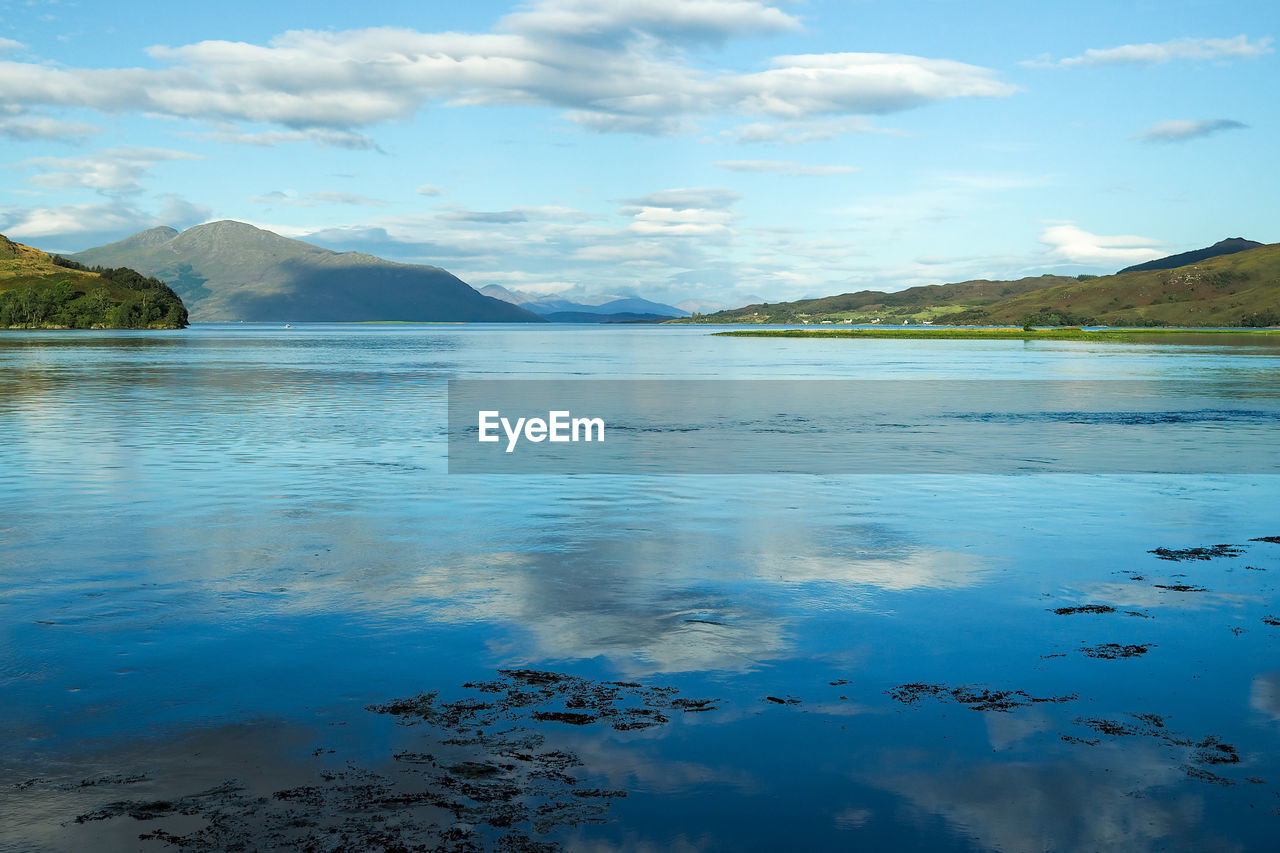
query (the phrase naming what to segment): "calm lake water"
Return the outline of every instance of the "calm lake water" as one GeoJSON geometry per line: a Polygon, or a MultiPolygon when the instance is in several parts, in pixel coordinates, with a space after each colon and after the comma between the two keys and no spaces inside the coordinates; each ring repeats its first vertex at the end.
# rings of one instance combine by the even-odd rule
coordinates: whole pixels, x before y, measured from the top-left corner
{"type": "Polygon", "coordinates": [[[200,325],[183,332],[0,333],[0,850],[410,849],[739,850],[1272,850],[1280,833],[1280,541],[1280,478],[1273,475],[814,475],[491,476],[446,474],[446,381],[490,378],[1278,381],[1280,346],[1270,345],[724,339],[694,327],[310,326],[200,325]]]}

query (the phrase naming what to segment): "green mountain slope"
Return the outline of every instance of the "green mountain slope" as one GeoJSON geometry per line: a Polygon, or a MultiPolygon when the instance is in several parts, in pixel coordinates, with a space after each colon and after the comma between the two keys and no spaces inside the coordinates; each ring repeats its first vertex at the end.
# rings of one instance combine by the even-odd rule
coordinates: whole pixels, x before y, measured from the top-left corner
{"type": "Polygon", "coordinates": [[[339,253],[238,222],[223,221],[197,226],[180,233],[171,228],[153,228],[109,245],[90,249],[70,256],[83,264],[124,264],[167,281],[190,307],[193,321],[352,321],[543,322],[538,316],[518,307],[480,294],[459,279],[439,267],[396,263],[358,252],[339,253]]]}
{"type": "Polygon", "coordinates": [[[778,303],[759,303],[670,322],[721,323],[787,323],[854,320],[857,324],[877,321],[901,324],[904,320],[921,321],[962,308],[970,308],[990,305],[1020,294],[1042,290],[1055,285],[1077,281],[1071,277],[1047,275],[1011,281],[976,280],[949,284],[919,286],[896,292],[863,291],[821,298],[778,303]]]}
{"type": "Polygon", "coordinates": [[[175,293],[163,283],[126,268],[91,270],[64,262],[34,248],[11,241],[0,234],[0,328],[76,328],[177,329],[187,326],[187,309],[175,293]]]}
{"type": "Polygon", "coordinates": [[[863,292],[773,305],[756,305],[670,322],[728,323],[864,323],[879,321],[888,325],[925,322],[954,325],[1024,325],[1194,326],[1267,326],[1280,324],[1280,244],[1260,245],[1256,248],[1224,254],[1177,268],[1129,271],[1106,276],[1046,276],[1010,282],[981,281],[913,288],[896,293],[863,292]]]}
{"type": "Polygon", "coordinates": [[[981,321],[998,324],[1089,325],[1133,326],[1267,326],[1280,324],[1280,244],[1272,244],[1172,269],[1146,270],[1120,273],[1024,294],[986,307],[981,321]]]}

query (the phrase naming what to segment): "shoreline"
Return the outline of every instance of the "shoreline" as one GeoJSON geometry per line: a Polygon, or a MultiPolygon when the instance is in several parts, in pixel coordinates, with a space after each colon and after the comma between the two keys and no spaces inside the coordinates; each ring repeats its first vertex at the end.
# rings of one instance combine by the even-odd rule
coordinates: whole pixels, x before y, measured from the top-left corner
{"type": "Polygon", "coordinates": [[[1166,339],[1176,336],[1247,336],[1265,338],[1280,336],[1280,329],[1274,328],[1113,328],[1095,329],[1065,328],[1021,329],[1013,327],[947,328],[892,327],[888,328],[797,329],[734,330],[714,332],[712,336],[741,337],[913,339],[967,340],[1133,341],[1147,339],[1166,339]]]}

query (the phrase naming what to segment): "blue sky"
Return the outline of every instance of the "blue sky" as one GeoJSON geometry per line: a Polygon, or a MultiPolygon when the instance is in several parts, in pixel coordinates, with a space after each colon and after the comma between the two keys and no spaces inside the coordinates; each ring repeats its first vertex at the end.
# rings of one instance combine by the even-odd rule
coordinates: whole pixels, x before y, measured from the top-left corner
{"type": "Polygon", "coordinates": [[[78,251],[160,224],[182,227],[231,218],[330,247],[445,267],[469,282],[597,301],[620,295],[732,305],[987,277],[1103,272],[1233,236],[1280,242],[1276,152],[1280,150],[1280,5],[1268,2],[983,2],[844,0],[535,0],[531,2],[300,2],[189,4],[0,0],[0,233],[50,251],[78,251]]]}

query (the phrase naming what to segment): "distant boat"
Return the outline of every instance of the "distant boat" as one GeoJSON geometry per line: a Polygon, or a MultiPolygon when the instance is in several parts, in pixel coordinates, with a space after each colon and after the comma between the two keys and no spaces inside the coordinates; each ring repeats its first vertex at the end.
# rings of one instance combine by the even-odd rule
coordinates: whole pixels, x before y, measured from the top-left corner
{"type": "Polygon", "coordinates": [[[291,324],[287,323],[283,327],[287,329],[292,328],[291,324]]]}

